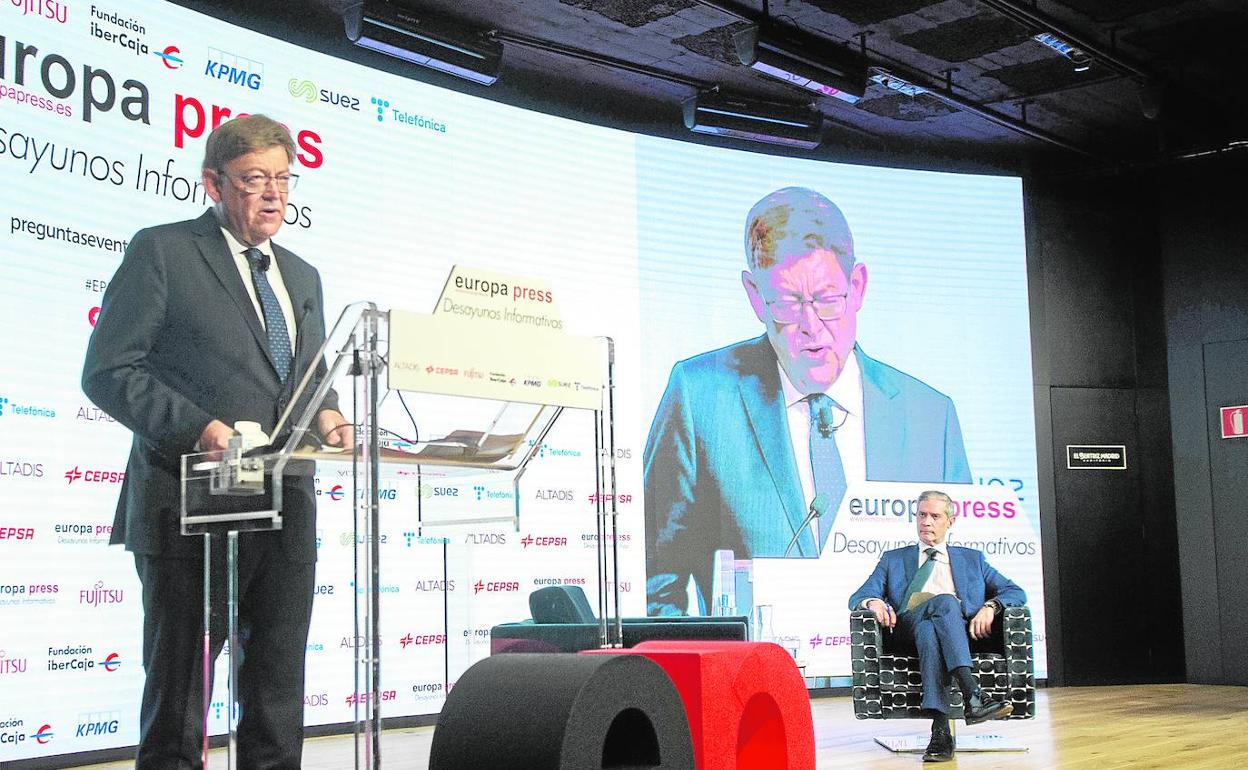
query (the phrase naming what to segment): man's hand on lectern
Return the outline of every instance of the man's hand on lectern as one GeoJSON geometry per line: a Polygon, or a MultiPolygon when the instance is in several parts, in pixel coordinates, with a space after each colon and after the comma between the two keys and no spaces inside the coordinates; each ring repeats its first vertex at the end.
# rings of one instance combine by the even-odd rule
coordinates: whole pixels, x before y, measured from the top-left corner
{"type": "Polygon", "coordinates": [[[319,412],[317,416],[318,430],[325,444],[337,447],[349,447],[354,438],[354,426],[345,419],[337,410],[326,409],[319,412]]]}

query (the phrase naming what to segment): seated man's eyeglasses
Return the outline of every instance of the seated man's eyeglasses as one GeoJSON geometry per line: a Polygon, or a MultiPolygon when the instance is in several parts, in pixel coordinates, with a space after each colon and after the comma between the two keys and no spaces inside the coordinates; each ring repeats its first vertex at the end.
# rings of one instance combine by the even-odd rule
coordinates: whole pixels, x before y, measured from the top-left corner
{"type": "Polygon", "coordinates": [[[264,192],[268,187],[270,183],[275,183],[279,192],[287,192],[295,187],[299,178],[297,174],[283,174],[272,176],[257,172],[248,173],[241,176],[233,176],[222,170],[218,170],[218,175],[222,177],[232,177],[238,184],[242,191],[248,194],[255,194],[264,192]]]}
{"type": "Polygon", "coordinates": [[[793,324],[798,322],[802,316],[803,306],[810,305],[814,308],[816,316],[822,320],[829,321],[836,320],[843,316],[846,310],[848,293],[837,295],[817,297],[808,300],[794,297],[781,297],[767,302],[772,318],[779,324],[793,324]]]}

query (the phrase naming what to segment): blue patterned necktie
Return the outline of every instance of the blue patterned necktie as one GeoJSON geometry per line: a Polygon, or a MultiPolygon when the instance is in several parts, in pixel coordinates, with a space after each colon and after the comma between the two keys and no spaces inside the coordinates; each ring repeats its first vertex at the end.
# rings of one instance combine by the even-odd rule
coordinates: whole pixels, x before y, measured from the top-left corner
{"type": "Polygon", "coordinates": [[[290,373],[293,354],[287,324],[276,296],[266,274],[268,263],[268,257],[255,247],[246,249],[244,254],[248,261],[256,294],[262,308],[269,346],[277,373],[281,381],[285,382],[290,373]]]}
{"type": "Polygon", "coordinates": [[[928,558],[918,569],[908,586],[900,610],[904,613],[909,607],[911,597],[924,588],[935,566],[938,550],[934,548],[927,548],[924,552],[928,558]]]}
{"type": "Polygon", "coordinates": [[[826,494],[829,499],[828,509],[819,519],[819,544],[821,549],[833,527],[836,514],[847,488],[846,480],[840,454],[834,437],[837,424],[833,410],[841,407],[836,402],[825,394],[814,394],[807,397],[810,413],[809,451],[816,495],[826,494]]]}

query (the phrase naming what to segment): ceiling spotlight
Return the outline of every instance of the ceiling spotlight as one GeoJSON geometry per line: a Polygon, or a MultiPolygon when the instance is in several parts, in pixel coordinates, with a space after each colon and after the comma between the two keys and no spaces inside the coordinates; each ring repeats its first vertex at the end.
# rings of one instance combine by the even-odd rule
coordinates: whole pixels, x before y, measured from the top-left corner
{"type": "Polygon", "coordinates": [[[1071,61],[1074,65],[1074,71],[1079,72],[1089,71],[1093,59],[1088,53],[1057,36],[1050,33],[1039,33],[1033,36],[1034,40],[1057,52],[1071,61]]]}
{"type": "Polygon", "coordinates": [[[786,146],[812,149],[818,146],[822,138],[822,114],[809,105],[795,105],[761,101],[726,95],[716,91],[703,91],[683,102],[684,124],[693,132],[786,146]]]}
{"type": "Polygon", "coordinates": [[[347,37],[356,45],[485,85],[492,85],[498,78],[502,54],[502,45],[479,32],[471,32],[448,25],[430,14],[425,14],[382,0],[363,0],[343,10],[347,37]]]}
{"type": "Polygon", "coordinates": [[[852,104],[857,102],[865,95],[868,63],[866,57],[852,52],[836,43],[792,27],[764,23],[747,27],[733,36],[737,54],[741,63],[771,77],[794,84],[819,94],[833,97],[852,104]]]}

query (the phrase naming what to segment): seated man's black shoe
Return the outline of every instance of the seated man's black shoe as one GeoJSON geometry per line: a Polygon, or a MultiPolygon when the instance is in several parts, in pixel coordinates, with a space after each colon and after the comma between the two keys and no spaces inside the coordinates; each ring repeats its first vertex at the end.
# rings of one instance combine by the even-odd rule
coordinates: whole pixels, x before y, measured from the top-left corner
{"type": "Polygon", "coordinates": [[[946,762],[952,760],[955,748],[955,739],[948,729],[934,726],[931,733],[931,738],[923,756],[923,762],[946,762]]]}
{"type": "Polygon", "coordinates": [[[987,721],[1006,718],[1012,714],[1012,707],[1010,703],[992,696],[982,696],[977,692],[970,697],[964,705],[964,715],[966,724],[971,725],[987,721]]]}

